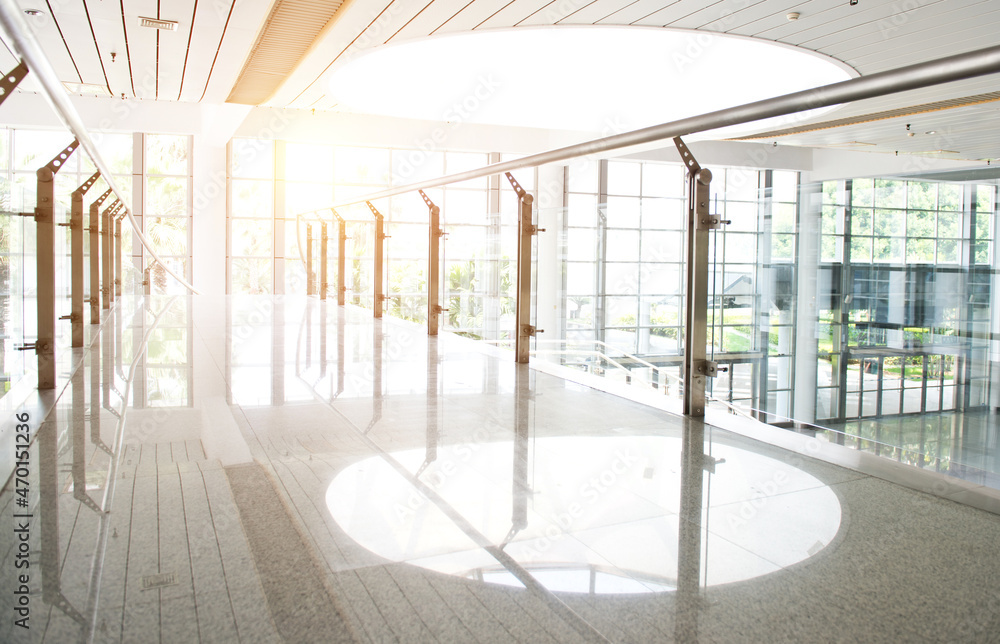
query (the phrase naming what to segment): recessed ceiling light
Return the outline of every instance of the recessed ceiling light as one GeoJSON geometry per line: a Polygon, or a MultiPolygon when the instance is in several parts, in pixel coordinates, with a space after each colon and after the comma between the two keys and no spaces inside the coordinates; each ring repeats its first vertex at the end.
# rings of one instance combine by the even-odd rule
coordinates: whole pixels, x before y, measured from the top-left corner
{"type": "Polygon", "coordinates": [[[177,29],[178,25],[177,21],[165,20],[143,17],[139,17],[139,26],[157,29],[174,31],[177,29]]]}
{"type": "Polygon", "coordinates": [[[69,92],[73,94],[95,96],[110,96],[107,87],[103,85],[82,83],[74,83],[63,81],[63,84],[69,92]]]}
{"type": "Polygon", "coordinates": [[[34,17],[40,16],[44,15],[44,12],[38,9],[25,9],[24,12],[27,15],[34,17]]]}
{"type": "Polygon", "coordinates": [[[795,21],[799,19],[801,14],[798,12],[791,12],[786,15],[787,20],[791,21],[795,21]]]}
{"type": "Polygon", "coordinates": [[[925,134],[929,135],[933,135],[937,134],[937,132],[933,130],[929,130],[931,131],[926,131],[925,134]]]}

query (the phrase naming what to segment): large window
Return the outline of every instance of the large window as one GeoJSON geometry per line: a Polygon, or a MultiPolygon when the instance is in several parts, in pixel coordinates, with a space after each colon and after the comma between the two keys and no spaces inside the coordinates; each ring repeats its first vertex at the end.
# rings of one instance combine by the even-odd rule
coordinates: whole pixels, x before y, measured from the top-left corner
{"type": "MultiPolygon", "coordinates": [[[[191,136],[182,135],[145,134],[144,139],[145,169],[144,178],[144,231],[162,260],[177,274],[191,281],[191,188],[192,180],[191,157],[191,136]]],[[[152,287],[158,291],[181,292],[184,288],[158,266],[154,266],[151,272],[152,287]]]]}
{"type": "Polygon", "coordinates": [[[997,186],[888,179],[856,179],[826,182],[822,187],[822,278],[825,288],[819,312],[820,379],[817,386],[817,417],[834,420],[959,409],[986,405],[988,392],[988,367],[985,348],[990,326],[990,290],[997,186]]]}
{"type": "MultiPolygon", "coordinates": [[[[490,155],[481,153],[354,147],[234,138],[230,146],[229,256],[229,289],[231,293],[305,293],[308,285],[302,258],[312,246],[314,289],[319,291],[322,220],[326,220],[328,298],[336,298],[338,230],[328,206],[388,188],[479,167],[489,163],[490,155]],[[297,215],[322,208],[318,218],[308,214],[300,221],[297,215]]],[[[441,210],[441,224],[446,234],[441,245],[441,275],[442,327],[477,338],[509,339],[513,331],[515,234],[517,213],[513,190],[498,178],[481,178],[425,192],[441,210]]],[[[415,192],[373,202],[385,222],[385,313],[424,324],[427,314],[428,207],[415,192]]],[[[346,300],[369,309],[374,305],[375,218],[365,203],[345,207],[336,213],[346,221],[346,300]]],[[[526,190],[534,189],[534,169],[515,173],[526,190]]]]}

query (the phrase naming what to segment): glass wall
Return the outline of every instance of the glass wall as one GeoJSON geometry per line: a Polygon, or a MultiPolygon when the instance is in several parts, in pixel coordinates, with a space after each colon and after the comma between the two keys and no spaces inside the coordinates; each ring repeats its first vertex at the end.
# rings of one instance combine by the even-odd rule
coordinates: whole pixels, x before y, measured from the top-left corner
{"type": "MultiPolygon", "coordinates": [[[[230,146],[229,285],[230,293],[306,293],[306,277],[303,260],[310,238],[314,269],[311,278],[318,293],[321,221],[310,215],[298,223],[296,215],[400,185],[472,169],[507,157],[477,153],[340,146],[234,138],[230,146]]],[[[441,246],[442,267],[441,274],[442,327],[471,337],[502,341],[511,339],[514,326],[514,284],[513,261],[516,251],[516,196],[506,181],[496,177],[473,180],[425,192],[441,210],[441,223],[445,233],[441,246]]],[[[428,206],[416,192],[373,202],[385,222],[385,313],[423,324],[427,315],[428,206]]],[[[346,207],[337,212],[346,222],[346,301],[369,309],[374,307],[375,218],[366,203],[346,207]]],[[[328,298],[336,298],[338,230],[331,212],[324,210],[318,217],[328,222],[328,298]]],[[[534,169],[516,173],[522,187],[534,189],[534,169]]]]}
{"type": "MultiPolygon", "coordinates": [[[[36,290],[35,227],[31,219],[16,213],[33,212],[36,205],[37,189],[36,171],[47,163],[72,142],[72,136],[61,130],[0,129],[0,336],[4,345],[0,354],[0,392],[5,393],[27,372],[34,368],[34,354],[16,348],[36,340],[36,290]]],[[[97,170],[83,151],[78,148],[59,170],[55,178],[55,223],[68,223],[72,193],[97,170]]],[[[133,167],[131,134],[101,133],[93,135],[95,143],[114,174],[114,178],[127,197],[131,194],[133,167]]],[[[70,314],[70,228],[61,226],[56,229],[56,269],[57,317],[70,314]]],[[[89,224],[89,204],[108,188],[104,181],[98,181],[85,195],[85,226],[89,224]]],[[[68,322],[57,324],[57,346],[68,346],[70,327],[68,322]]],[[[131,251],[130,228],[126,223],[123,227],[123,254],[127,257],[131,251]]],[[[126,288],[137,281],[128,264],[123,262],[123,280],[126,288]]],[[[84,260],[86,298],[89,297],[89,261],[84,260]]],[[[84,255],[90,255],[89,235],[84,235],[84,255]]]]}
{"type": "Polygon", "coordinates": [[[997,186],[883,179],[856,179],[822,184],[822,242],[819,355],[821,367],[817,391],[816,418],[821,422],[841,422],[848,419],[986,407],[989,394],[988,354],[992,312],[991,290],[997,186]]]}
{"type": "MultiPolygon", "coordinates": [[[[191,236],[192,190],[191,137],[186,135],[145,134],[144,139],[145,169],[144,176],[144,232],[163,261],[177,274],[191,281],[191,236]]],[[[151,272],[152,285],[158,292],[181,293],[186,290],[157,264],[151,272]]]]}

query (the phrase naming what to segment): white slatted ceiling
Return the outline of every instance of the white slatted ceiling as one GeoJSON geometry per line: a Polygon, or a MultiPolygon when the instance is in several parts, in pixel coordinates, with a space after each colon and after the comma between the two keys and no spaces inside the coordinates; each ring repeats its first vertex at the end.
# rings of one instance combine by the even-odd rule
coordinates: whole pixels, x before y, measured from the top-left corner
{"type": "Polygon", "coordinates": [[[486,21],[494,14],[504,8],[511,0],[474,0],[451,18],[438,29],[438,33],[450,33],[474,29],[486,21]]]}
{"type": "Polygon", "coordinates": [[[704,7],[706,3],[696,0],[680,0],[662,8],[634,23],[635,25],[656,26],[661,26],[672,25],[676,22],[684,19],[696,13],[704,7]]]}
{"type": "MultiPolygon", "coordinates": [[[[995,0],[925,0],[909,4],[863,1],[853,8],[844,0],[408,0],[355,0],[344,7],[305,60],[289,77],[270,104],[298,107],[334,108],[323,77],[335,60],[382,44],[465,30],[558,24],[631,24],[721,31],[794,44],[838,58],[866,74],[1000,43],[1000,3],[995,0]],[[798,22],[787,21],[789,10],[802,13],[798,22]]],[[[104,73],[115,95],[132,96],[119,1],[83,0],[53,4],[73,59],[51,21],[38,35],[62,79],[76,81],[75,62],[85,83],[105,84],[104,73]],[[82,8],[86,1],[97,40],[96,48],[82,8]],[[110,63],[110,51],[117,51],[117,62],[110,63]]],[[[221,102],[229,93],[272,0],[239,0],[224,39],[221,32],[233,0],[199,3],[181,100],[195,101],[202,97],[213,59],[222,44],[205,101],[221,102]]],[[[136,96],[152,99],[156,92],[156,31],[138,27],[138,16],[157,16],[155,0],[124,0],[136,96]]],[[[179,21],[178,32],[161,32],[159,99],[178,99],[194,0],[160,3],[161,17],[179,21]]],[[[1000,80],[993,76],[856,103],[819,119],[848,116],[996,90],[1000,80]]],[[[960,120],[966,114],[982,115],[987,123],[997,106],[943,111],[938,118],[960,120]]],[[[10,67],[17,63],[9,53],[0,49],[0,59],[10,67]]],[[[865,126],[851,126],[847,131],[865,131],[865,126]]],[[[818,141],[814,133],[799,138],[818,141]]],[[[21,88],[30,88],[30,75],[21,88]]],[[[993,134],[982,137],[988,146],[993,134]]]]}
{"type": "MultiPolygon", "coordinates": [[[[133,96],[121,14],[119,5],[110,2],[86,0],[91,22],[104,65],[104,72],[107,76],[113,95],[117,97],[123,94],[127,97],[133,96]],[[116,52],[115,62],[111,62],[111,52],[116,52]]],[[[82,21],[78,28],[82,31],[90,32],[90,26],[82,21]]],[[[104,81],[103,74],[85,82],[97,83],[104,81]]]]}
{"type": "MultiPolygon", "coordinates": [[[[67,45],[80,74],[81,82],[106,87],[105,73],[102,69],[102,62],[92,36],[82,2],[78,4],[68,6],[55,17],[61,29],[67,45]]],[[[60,76],[61,80],[71,80],[60,76]]]]}
{"type": "Polygon", "coordinates": [[[35,17],[25,16],[26,21],[35,37],[48,55],[49,61],[60,79],[72,82],[80,82],[80,78],[77,73],[72,59],[52,17],[47,12],[41,16],[35,17]]]}
{"type": "Polygon", "coordinates": [[[819,49],[832,54],[857,49],[859,45],[881,47],[887,38],[898,38],[908,34],[931,30],[935,32],[956,19],[956,12],[963,13],[971,8],[976,11],[989,7],[988,0],[949,0],[922,6],[900,17],[889,12],[875,20],[852,26],[848,29],[827,30],[825,34],[818,33],[804,34],[801,44],[813,49],[819,49]]]}
{"type": "Polygon", "coordinates": [[[516,26],[523,21],[550,4],[549,0],[514,0],[483,22],[479,28],[486,29],[516,26]]]}
{"type": "MultiPolygon", "coordinates": [[[[187,67],[184,77],[179,100],[193,102],[198,101],[204,92],[213,60],[223,35],[223,30],[228,9],[220,15],[210,5],[199,3],[194,22],[187,67]]],[[[216,99],[221,102],[228,95],[229,87],[226,87],[223,97],[216,99]]],[[[252,43],[255,33],[248,38],[252,43]]],[[[234,35],[235,31],[228,36],[234,35]]]]}
{"type": "Polygon", "coordinates": [[[578,25],[595,24],[611,15],[632,3],[635,0],[596,0],[593,2],[582,4],[577,10],[561,20],[559,24],[574,24],[578,25]]]}
{"type": "Polygon", "coordinates": [[[421,0],[426,4],[422,11],[390,37],[388,41],[397,41],[425,37],[433,33],[461,10],[466,4],[455,4],[436,2],[429,0],[421,0]]]}
{"type": "Polygon", "coordinates": [[[627,25],[640,20],[672,3],[667,0],[637,0],[637,1],[625,6],[621,9],[609,15],[598,23],[600,24],[627,25]]]}
{"type": "Polygon", "coordinates": [[[550,2],[539,10],[529,16],[519,23],[520,26],[547,25],[557,24],[561,21],[567,19],[590,2],[577,0],[579,1],[558,1],[550,2]]]}
{"type": "Polygon", "coordinates": [[[138,17],[157,17],[157,0],[124,0],[125,18],[124,23],[128,45],[128,50],[134,96],[141,99],[156,100],[156,54],[157,53],[155,31],[139,26],[138,17]]]}
{"type": "Polygon", "coordinates": [[[746,2],[740,3],[734,12],[734,2],[716,2],[700,10],[674,21],[670,26],[678,28],[702,29],[713,31],[726,32],[753,21],[765,15],[776,13],[784,15],[792,11],[796,11],[802,4],[801,0],[771,1],[766,8],[763,3],[755,3],[748,6],[746,2]]]}
{"type": "MultiPolygon", "coordinates": [[[[159,31],[157,88],[156,95],[158,99],[169,100],[176,100],[180,90],[192,21],[192,14],[194,7],[194,0],[173,0],[167,5],[160,3],[160,18],[179,22],[176,31],[159,31]]],[[[186,57],[191,64],[190,57],[186,57]]]]}
{"type": "Polygon", "coordinates": [[[837,145],[857,141],[877,144],[857,149],[893,154],[898,150],[901,154],[939,150],[958,150],[960,155],[940,155],[945,158],[956,158],[972,160],[997,157],[1000,126],[1000,110],[997,103],[986,104],[847,126],[814,132],[790,135],[774,139],[781,144],[789,144],[809,146],[837,145]],[[912,131],[916,132],[915,137],[908,137],[905,125],[911,123],[912,131]],[[937,131],[937,135],[926,135],[926,131],[937,131]]]}

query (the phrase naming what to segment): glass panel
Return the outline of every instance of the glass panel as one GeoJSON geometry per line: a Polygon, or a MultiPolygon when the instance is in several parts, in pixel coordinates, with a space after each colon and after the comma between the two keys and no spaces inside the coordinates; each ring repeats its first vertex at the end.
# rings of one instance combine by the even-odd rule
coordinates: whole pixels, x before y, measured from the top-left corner
{"type": "Polygon", "coordinates": [[[608,161],[608,193],[612,195],[619,195],[640,196],[640,189],[641,173],[642,169],[640,163],[630,162],[608,161]]]}
{"type": "Polygon", "coordinates": [[[328,145],[296,143],[288,142],[286,146],[285,155],[285,180],[291,182],[330,182],[334,179],[333,170],[333,147],[328,145]]]}
{"type": "Polygon", "coordinates": [[[185,135],[171,135],[147,134],[145,138],[146,144],[146,173],[152,174],[188,175],[188,160],[190,137],[185,135]]]}
{"type": "Polygon", "coordinates": [[[273,142],[259,139],[233,139],[231,144],[232,156],[232,171],[234,177],[271,179],[274,171],[273,142]]]}
{"type": "Polygon", "coordinates": [[[241,293],[250,294],[270,294],[273,278],[273,261],[269,259],[233,258],[231,262],[231,292],[235,294],[241,293]]]}
{"type": "Polygon", "coordinates": [[[271,218],[273,211],[272,181],[259,181],[237,180],[233,179],[232,184],[232,197],[231,216],[236,217],[248,217],[271,218]]]}
{"type": "Polygon", "coordinates": [[[337,184],[361,184],[375,186],[389,186],[390,174],[390,151],[386,149],[342,147],[337,147],[334,152],[334,179],[337,184]]]}
{"type": "Polygon", "coordinates": [[[643,163],[642,168],[642,195],[653,197],[683,197],[685,189],[685,170],[683,166],[671,164],[643,163]]]}
{"type": "Polygon", "coordinates": [[[146,234],[161,257],[172,256],[186,256],[188,252],[188,217],[150,217],[145,217],[146,225],[146,234]]]}
{"type": "Polygon", "coordinates": [[[231,252],[233,256],[270,257],[272,252],[273,226],[273,220],[233,219],[231,223],[232,233],[231,252]]]}
{"type": "Polygon", "coordinates": [[[640,228],[640,199],[632,197],[609,197],[607,205],[607,226],[614,228],[640,228]]]}
{"type": "Polygon", "coordinates": [[[148,177],[146,184],[146,209],[144,214],[148,217],[187,217],[188,213],[187,200],[187,192],[188,180],[184,178],[148,177]]]}

